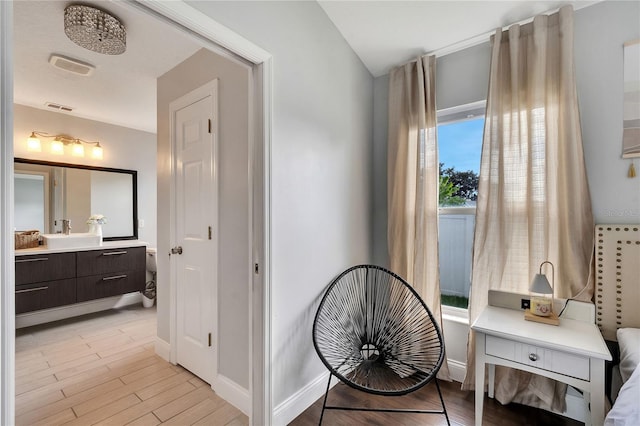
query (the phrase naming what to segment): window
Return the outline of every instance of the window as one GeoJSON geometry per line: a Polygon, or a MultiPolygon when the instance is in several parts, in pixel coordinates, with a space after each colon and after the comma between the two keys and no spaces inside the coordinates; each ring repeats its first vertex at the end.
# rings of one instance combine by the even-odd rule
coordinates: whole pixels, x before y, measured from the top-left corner
{"type": "Polygon", "coordinates": [[[475,103],[438,111],[438,144],[440,167],[439,255],[441,299],[442,305],[467,309],[471,276],[471,265],[475,219],[475,208],[476,204],[484,122],[485,101],[479,103],[475,103]]]}

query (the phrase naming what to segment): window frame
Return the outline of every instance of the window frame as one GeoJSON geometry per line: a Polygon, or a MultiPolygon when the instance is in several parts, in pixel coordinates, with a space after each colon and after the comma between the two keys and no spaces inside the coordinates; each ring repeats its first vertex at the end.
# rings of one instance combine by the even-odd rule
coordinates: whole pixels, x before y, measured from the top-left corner
{"type": "MultiPolygon", "coordinates": [[[[486,117],[486,100],[482,100],[475,102],[437,110],[437,126],[456,123],[466,121],[477,119],[481,116],[486,117]]],[[[441,310],[443,319],[454,322],[469,325],[469,314],[468,309],[441,304],[441,310]]],[[[438,208],[438,215],[451,215],[472,214],[475,216],[476,210],[476,206],[447,206],[438,208]]]]}

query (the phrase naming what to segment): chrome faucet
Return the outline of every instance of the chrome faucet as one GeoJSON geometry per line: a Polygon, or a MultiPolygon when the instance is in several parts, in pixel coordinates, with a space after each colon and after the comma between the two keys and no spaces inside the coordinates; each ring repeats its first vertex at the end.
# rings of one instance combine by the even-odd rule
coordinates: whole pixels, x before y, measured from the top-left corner
{"type": "Polygon", "coordinates": [[[62,226],[63,228],[62,233],[66,235],[69,235],[71,231],[71,221],[67,219],[68,220],[63,219],[62,222],[62,226]]]}

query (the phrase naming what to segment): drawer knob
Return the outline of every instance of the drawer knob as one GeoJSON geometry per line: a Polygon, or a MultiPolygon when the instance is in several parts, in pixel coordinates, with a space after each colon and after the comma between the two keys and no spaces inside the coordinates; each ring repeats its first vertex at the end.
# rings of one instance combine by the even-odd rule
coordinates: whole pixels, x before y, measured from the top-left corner
{"type": "Polygon", "coordinates": [[[538,359],[538,358],[537,354],[533,353],[530,353],[529,355],[529,359],[532,361],[537,361],[538,359]]]}

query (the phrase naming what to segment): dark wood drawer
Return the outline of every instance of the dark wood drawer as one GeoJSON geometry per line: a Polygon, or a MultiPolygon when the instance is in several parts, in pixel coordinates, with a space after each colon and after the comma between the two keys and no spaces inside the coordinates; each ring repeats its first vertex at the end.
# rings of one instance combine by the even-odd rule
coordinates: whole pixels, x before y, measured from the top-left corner
{"type": "Polygon", "coordinates": [[[80,302],[112,296],[131,292],[144,291],[146,272],[143,270],[128,271],[97,275],[95,276],[82,277],[77,279],[77,301],[80,302]]]}
{"type": "Polygon", "coordinates": [[[69,253],[59,253],[35,255],[15,256],[15,283],[17,285],[72,278],[76,276],[76,252],[69,253]]]}
{"type": "Polygon", "coordinates": [[[52,281],[16,286],[15,295],[15,313],[17,314],[64,305],[76,303],[76,278],[52,281]]]}
{"type": "Polygon", "coordinates": [[[122,271],[135,271],[139,270],[144,271],[146,266],[145,251],[145,247],[129,247],[114,249],[89,251],[77,252],[77,276],[82,277],[107,274],[122,271]]]}

